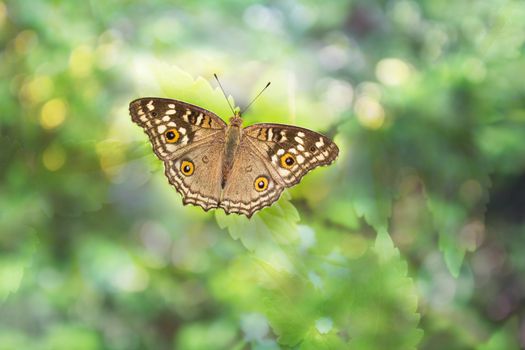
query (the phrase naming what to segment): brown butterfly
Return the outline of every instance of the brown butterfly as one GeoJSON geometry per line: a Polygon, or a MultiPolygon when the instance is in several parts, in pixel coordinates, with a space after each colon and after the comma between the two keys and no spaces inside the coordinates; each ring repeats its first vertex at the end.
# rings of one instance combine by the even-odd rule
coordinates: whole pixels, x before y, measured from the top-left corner
{"type": "Polygon", "coordinates": [[[164,162],[166,175],[169,181],[183,197],[183,203],[201,206],[206,211],[213,208],[222,208],[227,213],[237,213],[251,217],[256,211],[277,201],[284,189],[296,185],[307,172],[319,166],[331,164],[337,157],[339,150],[335,143],[326,137],[310,130],[294,126],[264,123],[256,124],[243,128],[240,112],[235,112],[227,124],[214,113],[194,105],[171,99],[148,97],[135,100],[130,103],[130,113],[133,121],[143,128],[149,137],[156,155],[164,162]]]}

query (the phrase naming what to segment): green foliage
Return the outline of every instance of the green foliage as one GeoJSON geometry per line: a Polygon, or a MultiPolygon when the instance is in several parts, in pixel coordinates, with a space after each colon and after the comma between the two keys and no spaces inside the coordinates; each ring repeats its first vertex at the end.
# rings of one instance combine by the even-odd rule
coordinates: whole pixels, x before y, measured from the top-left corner
{"type": "Polygon", "coordinates": [[[191,350],[220,349],[227,349],[232,347],[236,332],[236,326],[226,320],[220,320],[212,324],[193,324],[183,327],[174,344],[174,348],[177,349],[181,348],[191,350]]]}
{"type": "Polygon", "coordinates": [[[417,325],[420,316],[416,313],[417,295],[412,279],[407,278],[407,266],[400,258],[398,251],[386,232],[381,232],[373,246],[363,247],[359,253],[344,251],[334,244],[328,251],[311,248],[304,251],[298,245],[295,250],[288,250],[287,257],[293,261],[285,264],[275,255],[263,257],[238,258],[213,281],[217,297],[236,302],[242,310],[250,310],[265,315],[280,345],[303,348],[346,348],[373,349],[386,346],[402,349],[415,348],[422,335],[417,325]],[[223,291],[225,285],[238,287],[223,291]]]}
{"type": "Polygon", "coordinates": [[[515,349],[519,349],[520,347],[517,340],[513,337],[514,333],[515,335],[517,322],[515,320],[511,320],[510,322],[492,335],[488,341],[484,344],[478,347],[477,346],[477,350],[487,350],[508,349],[510,350],[515,349]]]}
{"type": "Polygon", "coordinates": [[[525,171],[525,109],[524,60],[525,4],[518,1],[334,1],[330,2],[184,1],[177,2],[0,0],[0,331],[0,349],[252,349],[256,350],[341,349],[523,349],[523,304],[525,267],[524,177],[525,171]],[[140,96],[170,97],[197,104],[228,120],[231,112],[212,75],[217,72],[232,104],[244,107],[269,80],[272,85],[243,117],[246,125],[263,121],[299,125],[333,136],[341,156],[332,166],[311,172],[275,204],[250,218],[183,206],[179,195],[169,186],[143,132],[129,120],[128,102],[140,96]]]}
{"type": "Polygon", "coordinates": [[[243,216],[227,215],[222,211],[216,211],[215,213],[218,225],[222,228],[227,228],[232,238],[236,240],[239,239],[247,250],[254,252],[256,256],[268,261],[274,261],[277,265],[276,267],[286,268],[286,257],[281,250],[280,245],[284,245],[292,243],[299,238],[299,234],[297,224],[299,217],[297,211],[289,201],[289,195],[285,193],[279,203],[263,210],[250,219],[243,216]]]}

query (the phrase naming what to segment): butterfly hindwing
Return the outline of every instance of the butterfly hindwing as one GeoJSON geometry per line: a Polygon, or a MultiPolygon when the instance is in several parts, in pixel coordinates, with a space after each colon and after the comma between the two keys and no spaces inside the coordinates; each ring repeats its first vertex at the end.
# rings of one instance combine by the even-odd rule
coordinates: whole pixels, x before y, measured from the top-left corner
{"type": "Polygon", "coordinates": [[[273,167],[278,173],[287,187],[297,184],[305,174],[316,167],[330,164],[337,158],[339,150],[336,144],[322,134],[306,129],[288,125],[263,123],[261,124],[256,124],[246,127],[243,132],[255,147],[265,154],[266,158],[273,167]]]}
{"type": "Polygon", "coordinates": [[[131,102],[129,107],[131,116],[133,121],[142,127],[149,137],[156,155],[162,160],[173,159],[186,151],[185,147],[194,147],[211,139],[221,137],[224,133],[226,125],[220,118],[213,113],[202,108],[183,102],[175,100],[162,98],[147,98],[138,99],[131,102]]]}
{"type": "Polygon", "coordinates": [[[222,193],[220,207],[224,209],[226,213],[234,213],[243,214],[250,217],[258,210],[271,204],[278,200],[282,192],[286,186],[276,170],[272,166],[266,158],[265,160],[265,154],[260,152],[248,139],[244,138],[240,143],[236,154],[236,158],[222,193]]]}
{"type": "Polygon", "coordinates": [[[206,144],[193,148],[176,159],[165,161],[165,174],[170,182],[182,196],[184,205],[188,204],[199,205],[205,210],[218,207],[221,190],[221,172],[222,160],[224,152],[224,141],[220,138],[206,144]]]}

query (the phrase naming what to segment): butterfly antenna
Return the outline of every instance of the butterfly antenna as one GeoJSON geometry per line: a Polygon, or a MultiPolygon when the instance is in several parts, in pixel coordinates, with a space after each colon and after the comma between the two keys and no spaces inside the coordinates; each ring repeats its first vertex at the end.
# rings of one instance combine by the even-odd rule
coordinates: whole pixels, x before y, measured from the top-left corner
{"type": "Polygon", "coordinates": [[[221,83],[220,82],[217,75],[214,72],[214,76],[217,81],[220,88],[233,114],[235,114],[235,112],[224,90],[221,83]]]}
{"type": "Polygon", "coordinates": [[[269,86],[271,83],[272,82],[268,82],[264,88],[258,93],[248,105],[243,112],[244,114],[249,108],[257,99],[269,86]]]}

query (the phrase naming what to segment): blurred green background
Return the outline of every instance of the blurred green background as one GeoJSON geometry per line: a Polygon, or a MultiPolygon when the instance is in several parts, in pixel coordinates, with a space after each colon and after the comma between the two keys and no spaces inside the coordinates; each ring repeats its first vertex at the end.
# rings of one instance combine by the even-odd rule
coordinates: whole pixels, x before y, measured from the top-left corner
{"type": "Polygon", "coordinates": [[[479,349],[481,350],[525,348],[525,2],[516,0],[336,1],[130,1],[0,0],[0,349],[479,349]],[[144,133],[129,120],[128,102],[142,96],[172,97],[203,106],[228,119],[230,110],[212,78],[216,72],[239,107],[245,105],[269,80],[273,83],[245,116],[245,125],[262,121],[295,124],[331,135],[340,147],[340,157],[334,165],[314,171],[273,206],[250,219],[181,205],[181,197],[169,185],[144,133]]]}

